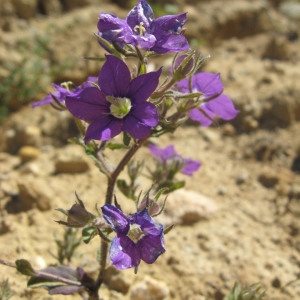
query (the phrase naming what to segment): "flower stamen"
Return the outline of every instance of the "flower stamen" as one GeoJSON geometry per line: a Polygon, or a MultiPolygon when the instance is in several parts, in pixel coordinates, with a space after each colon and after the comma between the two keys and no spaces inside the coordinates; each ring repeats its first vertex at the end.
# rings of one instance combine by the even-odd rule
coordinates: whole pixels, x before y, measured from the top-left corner
{"type": "Polygon", "coordinates": [[[110,96],[106,96],[106,100],[111,103],[110,108],[110,113],[115,117],[121,119],[125,117],[130,111],[132,106],[131,103],[130,99],[129,99],[125,97],[123,98],[110,96]]]}
{"type": "Polygon", "coordinates": [[[143,27],[144,23],[142,22],[140,22],[140,24],[135,26],[134,29],[134,31],[139,32],[139,35],[142,36],[143,36],[143,35],[146,30],[144,26],[143,27]]]}
{"type": "Polygon", "coordinates": [[[139,224],[130,224],[130,228],[127,234],[128,237],[135,243],[136,243],[141,239],[144,237],[146,232],[141,230],[141,228],[139,224]]]}

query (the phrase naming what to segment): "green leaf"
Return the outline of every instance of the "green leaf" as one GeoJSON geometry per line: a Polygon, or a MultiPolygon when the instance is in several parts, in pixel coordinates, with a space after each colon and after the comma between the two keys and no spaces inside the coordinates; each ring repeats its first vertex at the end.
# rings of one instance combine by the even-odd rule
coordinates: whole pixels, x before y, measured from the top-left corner
{"type": "Polygon", "coordinates": [[[16,262],[15,262],[17,270],[22,274],[28,276],[32,276],[36,275],[36,272],[28,261],[24,259],[19,259],[21,260],[16,260],[16,262]]]}
{"type": "Polygon", "coordinates": [[[176,190],[181,188],[185,186],[185,181],[181,181],[177,182],[167,187],[169,188],[168,193],[176,190]]]}
{"type": "Polygon", "coordinates": [[[131,136],[125,132],[124,131],[123,140],[124,145],[129,146],[131,140],[131,136]]]}
{"type": "Polygon", "coordinates": [[[43,288],[49,291],[49,295],[61,294],[68,295],[73,294],[79,291],[82,287],[78,278],[78,274],[77,270],[74,270],[68,267],[62,266],[58,266],[54,267],[49,267],[37,272],[36,276],[31,277],[26,285],[31,288],[43,288]],[[65,280],[69,282],[65,283],[60,280],[65,280]]]}
{"type": "Polygon", "coordinates": [[[51,288],[59,286],[64,285],[63,283],[45,278],[34,276],[30,278],[27,284],[27,287],[34,288],[44,288],[48,290],[51,288]]]}
{"type": "Polygon", "coordinates": [[[108,148],[112,150],[119,149],[129,149],[130,147],[120,143],[110,143],[107,145],[107,149],[108,148]]]}
{"type": "Polygon", "coordinates": [[[96,228],[92,226],[88,227],[87,227],[82,230],[82,238],[84,243],[88,244],[98,233],[96,228]]]}
{"type": "Polygon", "coordinates": [[[154,197],[154,198],[157,202],[159,198],[162,194],[166,194],[169,190],[168,187],[163,187],[165,188],[162,188],[158,191],[154,197]]]}
{"type": "Polygon", "coordinates": [[[68,216],[68,212],[65,210],[61,208],[56,208],[54,209],[66,215],[67,216],[68,216]]]}

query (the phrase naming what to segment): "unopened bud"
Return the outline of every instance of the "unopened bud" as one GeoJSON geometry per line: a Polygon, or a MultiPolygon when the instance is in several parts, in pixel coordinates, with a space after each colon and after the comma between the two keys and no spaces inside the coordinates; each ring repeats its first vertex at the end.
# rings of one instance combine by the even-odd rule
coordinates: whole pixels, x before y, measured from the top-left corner
{"type": "Polygon", "coordinates": [[[79,204],[78,205],[77,203],[73,205],[69,211],[68,209],[68,215],[67,222],[71,225],[81,226],[83,227],[86,225],[94,218],[92,214],[90,213],[83,207],[79,204]]]}
{"type": "Polygon", "coordinates": [[[190,53],[183,54],[179,56],[175,57],[174,61],[173,62],[173,74],[174,78],[178,81],[189,76],[192,72],[194,70],[195,64],[195,52],[191,51],[190,53]]]}
{"type": "Polygon", "coordinates": [[[141,211],[145,208],[147,208],[149,215],[152,216],[158,213],[160,209],[160,206],[153,200],[148,197],[145,197],[141,202],[138,207],[138,211],[141,211]]]}

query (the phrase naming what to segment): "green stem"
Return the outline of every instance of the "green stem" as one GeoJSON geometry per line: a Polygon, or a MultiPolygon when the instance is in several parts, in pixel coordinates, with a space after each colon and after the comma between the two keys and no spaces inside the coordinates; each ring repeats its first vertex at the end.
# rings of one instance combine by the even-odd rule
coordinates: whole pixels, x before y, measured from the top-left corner
{"type": "MultiPolygon", "coordinates": [[[[113,200],[114,189],[116,181],[121,172],[135,154],[140,148],[148,139],[150,135],[145,138],[137,141],[125,155],[111,175],[108,179],[108,182],[106,194],[105,204],[112,204],[113,200]]],[[[101,239],[101,253],[100,270],[95,285],[95,290],[98,296],[98,291],[103,281],[105,276],[108,253],[109,246],[108,243],[101,239]]],[[[98,298],[93,298],[90,294],[90,299],[96,299],[98,298]]]]}
{"type": "Polygon", "coordinates": [[[153,99],[162,97],[166,91],[174,85],[177,81],[173,78],[172,79],[158,90],[151,95],[150,98],[153,99]]]}

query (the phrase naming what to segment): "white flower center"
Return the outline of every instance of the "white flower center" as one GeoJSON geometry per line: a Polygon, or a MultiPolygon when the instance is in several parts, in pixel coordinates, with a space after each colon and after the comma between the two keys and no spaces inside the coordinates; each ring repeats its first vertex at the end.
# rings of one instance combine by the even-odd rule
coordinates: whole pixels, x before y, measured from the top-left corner
{"type": "Polygon", "coordinates": [[[110,113],[115,117],[121,119],[125,117],[130,111],[132,106],[131,103],[130,99],[123,97],[125,98],[116,98],[111,96],[107,96],[106,99],[111,103],[110,108],[110,113]]]}
{"type": "Polygon", "coordinates": [[[141,228],[139,224],[130,224],[130,228],[127,234],[128,237],[135,243],[136,243],[145,236],[145,232],[141,230],[141,228]]]}

